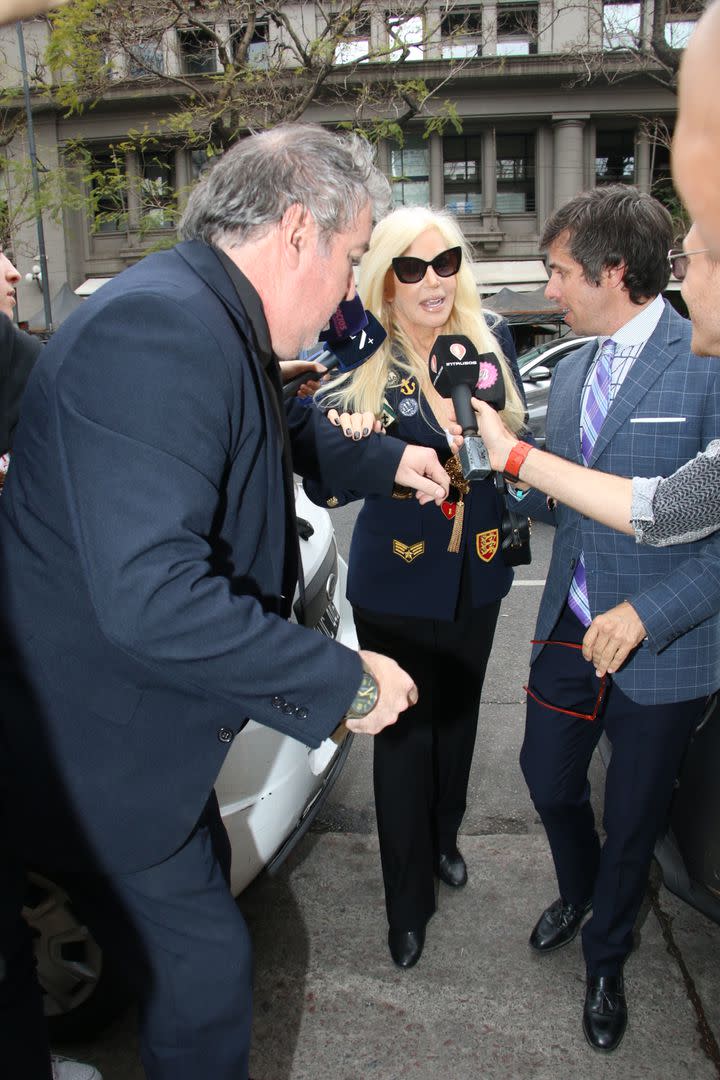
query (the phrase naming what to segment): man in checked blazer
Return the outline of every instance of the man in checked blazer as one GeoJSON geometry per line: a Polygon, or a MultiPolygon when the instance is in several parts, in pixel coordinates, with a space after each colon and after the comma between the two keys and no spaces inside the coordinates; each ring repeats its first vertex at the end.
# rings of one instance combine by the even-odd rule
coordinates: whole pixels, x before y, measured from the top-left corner
{"type": "MultiPolygon", "coordinates": [[[[561,896],[543,912],[530,937],[531,948],[543,955],[569,943],[581,928],[587,976],[583,1029],[592,1048],[606,1052],[617,1048],[628,1021],[622,969],[632,946],[633,926],[642,902],[655,841],[665,822],[673,786],[690,733],[720,681],[720,533],[696,543],[654,550],[559,505],[550,508],[557,528],[549,572],[539,611],[529,682],[526,727],[520,762],[534,803],[547,830],[561,896]],[[612,743],[612,758],[607,771],[604,808],[605,843],[600,843],[589,799],[588,766],[603,729],[612,743]],[[608,641],[613,675],[601,679],[580,649],[586,635],[608,641]]],[[[575,333],[598,337],[557,365],[547,414],[547,446],[553,453],[616,475],[669,475],[720,434],[720,366],[715,358],[697,357],[690,352],[691,327],[659,295],[668,280],[667,252],[673,241],[670,216],[658,202],[632,188],[618,185],[579,195],[549,218],[541,240],[551,275],[545,294],[566,309],[565,320],[575,333]],[[603,353],[608,356],[609,384],[598,377],[603,353]]],[[[531,491],[522,505],[531,515],[545,508],[543,496],[531,491]]]]}

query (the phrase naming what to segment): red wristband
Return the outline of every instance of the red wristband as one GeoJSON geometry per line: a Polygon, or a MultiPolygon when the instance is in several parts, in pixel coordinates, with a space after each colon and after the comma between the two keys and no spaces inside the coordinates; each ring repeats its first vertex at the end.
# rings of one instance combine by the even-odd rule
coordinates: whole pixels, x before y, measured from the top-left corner
{"type": "Polygon", "coordinates": [[[505,479],[515,483],[519,480],[519,472],[529,452],[533,449],[532,445],[518,440],[513,447],[507,459],[502,471],[505,479]]]}

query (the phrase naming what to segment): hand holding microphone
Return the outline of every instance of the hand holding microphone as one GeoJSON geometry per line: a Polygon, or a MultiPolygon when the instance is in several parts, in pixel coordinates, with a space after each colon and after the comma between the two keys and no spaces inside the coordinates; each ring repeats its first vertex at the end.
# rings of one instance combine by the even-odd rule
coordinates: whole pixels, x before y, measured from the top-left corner
{"type": "Polygon", "coordinates": [[[463,335],[440,335],[436,340],[429,361],[430,378],[434,387],[443,397],[452,399],[457,420],[461,427],[464,438],[459,457],[465,479],[470,480],[484,479],[493,471],[484,443],[478,434],[477,421],[472,405],[472,397],[488,402],[499,411],[505,405],[505,388],[501,369],[494,353],[479,354],[470,339],[463,335]]]}
{"type": "MultiPolygon", "coordinates": [[[[329,328],[321,337],[327,347],[309,359],[324,366],[327,373],[337,368],[342,373],[352,370],[361,365],[379,349],[386,337],[386,332],[372,313],[364,309],[361,299],[357,295],[351,300],[342,302],[330,320],[329,328]]],[[[285,383],[283,390],[284,401],[292,397],[308,378],[308,371],[285,383]]]]}

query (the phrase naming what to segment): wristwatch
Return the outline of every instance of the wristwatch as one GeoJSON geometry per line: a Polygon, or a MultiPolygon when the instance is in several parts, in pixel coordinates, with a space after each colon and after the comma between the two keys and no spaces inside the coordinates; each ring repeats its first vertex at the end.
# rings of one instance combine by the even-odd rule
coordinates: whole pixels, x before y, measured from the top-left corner
{"type": "Polygon", "coordinates": [[[511,482],[515,482],[519,481],[519,472],[525,460],[529,453],[533,448],[531,444],[521,441],[517,441],[514,445],[506,461],[502,471],[505,478],[511,482]]]}
{"type": "Polygon", "coordinates": [[[344,719],[361,719],[368,715],[376,705],[379,697],[379,689],[375,677],[365,669],[355,697],[345,715],[344,719]]]}

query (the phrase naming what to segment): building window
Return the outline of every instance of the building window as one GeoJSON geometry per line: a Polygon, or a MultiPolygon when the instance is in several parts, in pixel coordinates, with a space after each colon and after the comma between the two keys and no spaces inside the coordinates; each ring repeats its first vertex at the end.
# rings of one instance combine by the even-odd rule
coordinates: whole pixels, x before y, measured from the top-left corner
{"type": "Polygon", "coordinates": [[[426,205],[430,202],[429,179],[429,148],[427,142],[417,135],[406,138],[403,147],[391,148],[390,155],[391,179],[394,205],[426,205]]]}
{"type": "Polygon", "coordinates": [[[126,47],[127,55],[127,75],[131,78],[149,77],[164,74],[164,60],[161,41],[139,41],[126,47]]]}
{"type": "Polygon", "coordinates": [[[511,56],[537,54],[538,16],[538,4],[499,3],[497,7],[497,41],[496,54],[511,56]]]}
{"type": "Polygon", "coordinates": [[[234,63],[244,62],[253,67],[267,69],[269,65],[269,20],[257,20],[254,25],[249,39],[246,43],[246,37],[248,29],[247,25],[236,23],[230,23],[231,49],[234,63]],[[246,46],[246,51],[243,56],[243,50],[246,46]]]}
{"type": "MultiPolygon", "coordinates": [[[[370,13],[366,11],[357,12],[355,17],[349,21],[342,36],[343,40],[336,46],[334,62],[339,65],[367,60],[370,46],[370,13]]],[[[343,16],[343,12],[330,12],[328,16],[329,26],[334,27],[343,16]]]]}
{"type": "Polygon", "coordinates": [[[496,134],[496,206],[499,214],[512,214],[535,211],[535,134],[496,134]]]}
{"type": "Polygon", "coordinates": [[[633,184],[635,180],[635,133],[632,129],[603,131],[598,129],[596,136],[596,160],[595,165],[596,185],[619,183],[633,184]]]}
{"type": "Polygon", "coordinates": [[[135,147],[130,144],[96,146],[86,149],[78,147],[78,161],[90,198],[91,231],[95,234],[109,234],[142,235],[149,231],[175,229],[177,222],[177,203],[175,163],[176,151],[171,147],[147,144],[135,147]]]}
{"type": "Polygon", "coordinates": [[[482,212],[482,135],[469,135],[467,136],[446,136],[443,140],[444,203],[446,208],[456,214],[474,214],[482,212]]]}
{"type": "Polygon", "coordinates": [[[178,35],[183,73],[191,75],[211,74],[217,72],[217,59],[215,43],[210,33],[200,28],[191,28],[178,31],[178,35]]]}
{"type": "Polygon", "coordinates": [[[703,0],[669,0],[667,17],[665,27],[665,40],[671,47],[681,49],[685,48],[694,29],[697,19],[702,15],[705,5],[703,0]]]}
{"type": "Polygon", "coordinates": [[[603,4],[603,48],[607,50],[620,49],[635,49],[639,47],[641,34],[641,3],[616,2],[618,0],[606,0],[603,4]]]}
{"type": "Polygon", "coordinates": [[[399,45],[398,49],[392,51],[388,57],[389,61],[396,62],[403,58],[408,61],[417,61],[423,59],[424,51],[424,26],[422,16],[393,16],[387,15],[386,20],[389,46],[399,45]]]}
{"type": "Polygon", "coordinates": [[[442,16],[441,23],[442,59],[459,59],[476,57],[482,55],[482,8],[455,8],[442,16]]]}
{"type": "Polygon", "coordinates": [[[93,233],[115,233],[125,231],[127,227],[128,213],[128,188],[126,170],[126,156],[124,151],[116,151],[111,147],[92,150],[87,164],[88,170],[86,178],[90,192],[90,199],[93,233]]]}
{"type": "Polygon", "coordinates": [[[138,154],[138,161],[141,227],[145,229],[162,229],[173,228],[176,223],[175,172],[175,151],[171,149],[143,149],[138,154]]]}

